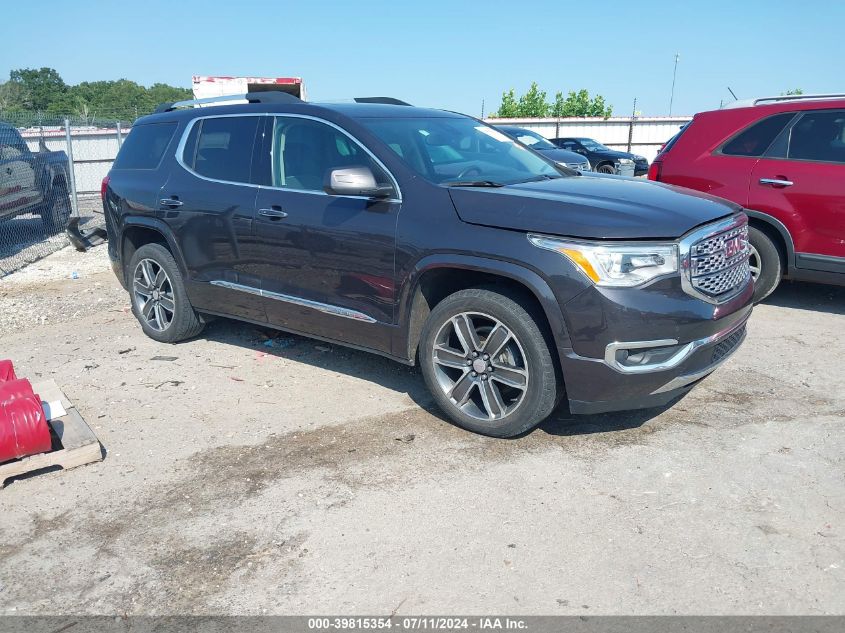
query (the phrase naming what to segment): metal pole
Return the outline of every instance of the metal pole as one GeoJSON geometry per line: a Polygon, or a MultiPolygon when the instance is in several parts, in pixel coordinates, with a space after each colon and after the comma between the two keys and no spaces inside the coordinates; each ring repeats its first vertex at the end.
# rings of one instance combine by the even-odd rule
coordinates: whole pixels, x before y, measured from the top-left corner
{"type": "Polygon", "coordinates": [[[77,192],[75,178],[74,164],[72,143],[69,119],[65,118],[64,122],[66,135],[66,151],[68,158],[69,183],[71,196],[72,211],[75,216],[79,217],[77,192]]]}
{"type": "Polygon", "coordinates": [[[679,55],[677,52],[675,56],[673,75],[672,85],[669,108],[669,115],[671,116],[672,113],[674,94],[676,79],[677,67],[679,59],[679,55]]]}
{"type": "Polygon", "coordinates": [[[123,138],[122,134],[121,123],[118,119],[118,121],[116,121],[116,130],[118,146],[120,148],[122,145],[123,138]]]}
{"type": "Polygon", "coordinates": [[[629,129],[627,149],[626,151],[629,153],[631,152],[633,131],[634,123],[636,115],[636,106],[637,100],[635,97],[634,101],[632,113],[629,125],[629,129]]]}

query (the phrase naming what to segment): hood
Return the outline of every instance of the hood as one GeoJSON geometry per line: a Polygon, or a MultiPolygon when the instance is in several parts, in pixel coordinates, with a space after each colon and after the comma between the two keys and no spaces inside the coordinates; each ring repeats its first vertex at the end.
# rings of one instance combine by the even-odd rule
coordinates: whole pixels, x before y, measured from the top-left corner
{"type": "Polygon", "coordinates": [[[554,148],[556,149],[540,149],[534,150],[541,153],[545,157],[557,162],[570,163],[581,163],[588,162],[588,159],[582,155],[568,150],[560,149],[554,148]]]}
{"type": "Polygon", "coordinates": [[[729,215],[742,209],[737,205],[703,193],[641,179],[612,176],[589,175],[567,177],[551,180],[511,185],[498,188],[449,188],[458,215],[464,222],[495,227],[587,239],[677,239],[695,227],[729,215]]]}
{"type": "Polygon", "coordinates": [[[593,151],[591,154],[598,157],[605,158],[615,159],[624,158],[634,159],[635,154],[630,153],[616,150],[608,149],[610,150],[593,151]]]}

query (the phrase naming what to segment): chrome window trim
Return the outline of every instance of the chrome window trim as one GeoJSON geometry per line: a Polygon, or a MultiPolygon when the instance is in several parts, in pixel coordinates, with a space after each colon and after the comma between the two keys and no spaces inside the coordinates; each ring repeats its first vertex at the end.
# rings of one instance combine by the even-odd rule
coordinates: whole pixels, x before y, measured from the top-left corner
{"type": "Polygon", "coordinates": [[[734,292],[719,298],[713,297],[701,292],[692,285],[691,268],[692,246],[698,242],[732,229],[747,225],[747,217],[743,214],[735,214],[730,218],[706,225],[687,234],[679,242],[679,270],[683,290],[689,295],[715,305],[719,305],[726,302],[740,294],[744,288],[744,284],[739,285],[734,292]]]}
{"type": "Polygon", "coordinates": [[[300,306],[314,309],[324,313],[367,323],[377,323],[375,319],[359,311],[314,301],[286,294],[263,290],[258,288],[224,280],[211,280],[210,284],[216,286],[247,293],[300,306]]]}
{"type": "MultiPolygon", "coordinates": [[[[749,317],[747,317],[738,322],[710,336],[692,341],[686,344],[674,355],[665,361],[656,364],[627,367],[618,363],[615,352],[619,349],[644,349],[678,344],[677,339],[668,339],[648,341],[622,342],[614,342],[607,345],[603,361],[616,371],[626,374],[636,374],[656,372],[674,368],[680,364],[701,348],[708,345],[715,344],[728,337],[746,325],[749,317]]],[[[713,364],[714,368],[721,363],[713,364]]]]}
{"type": "Polygon", "coordinates": [[[245,186],[260,189],[310,194],[330,197],[359,199],[383,202],[402,203],[402,193],[396,178],[380,159],[373,154],[362,142],[340,126],[324,119],[310,115],[268,112],[251,113],[213,114],[193,118],[188,124],[183,132],[176,149],[175,156],[177,163],[190,174],[205,181],[225,184],[245,186]],[[184,163],[183,156],[186,143],[191,131],[198,121],[217,118],[233,118],[235,117],[291,117],[311,120],[328,125],[342,133],[363,150],[385,171],[393,185],[397,195],[393,198],[374,198],[367,196],[363,196],[328,194],[324,191],[317,191],[233,181],[210,178],[199,173],[184,163]]]}

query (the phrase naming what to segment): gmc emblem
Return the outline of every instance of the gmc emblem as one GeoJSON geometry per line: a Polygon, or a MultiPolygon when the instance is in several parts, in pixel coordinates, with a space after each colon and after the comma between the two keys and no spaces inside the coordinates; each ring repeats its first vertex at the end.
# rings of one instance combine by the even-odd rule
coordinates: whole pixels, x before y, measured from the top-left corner
{"type": "Polygon", "coordinates": [[[744,250],[746,241],[743,235],[738,235],[725,241],[725,255],[728,260],[745,251],[744,250]]]}

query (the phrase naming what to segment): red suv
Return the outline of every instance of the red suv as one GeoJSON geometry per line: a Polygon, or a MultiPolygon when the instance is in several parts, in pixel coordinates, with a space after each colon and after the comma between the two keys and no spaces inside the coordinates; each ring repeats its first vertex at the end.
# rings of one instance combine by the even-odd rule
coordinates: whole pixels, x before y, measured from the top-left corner
{"type": "Polygon", "coordinates": [[[750,219],[751,268],[755,283],[755,301],[761,301],[774,290],[782,277],[826,283],[845,285],[845,95],[783,96],[737,103],[725,109],[700,113],[672,139],[654,161],[649,172],[649,179],[694,189],[725,198],[743,206],[750,219]]]}

